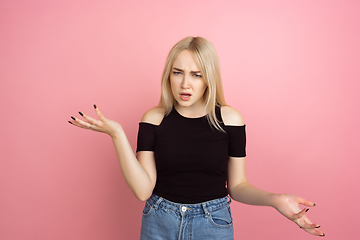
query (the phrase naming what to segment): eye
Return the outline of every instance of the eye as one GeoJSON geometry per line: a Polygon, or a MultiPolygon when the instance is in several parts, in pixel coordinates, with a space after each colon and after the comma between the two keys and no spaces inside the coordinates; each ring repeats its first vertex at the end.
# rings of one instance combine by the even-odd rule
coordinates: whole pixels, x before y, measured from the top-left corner
{"type": "Polygon", "coordinates": [[[202,76],[198,74],[193,74],[194,77],[201,78],[202,76]]]}
{"type": "Polygon", "coordinates": [[[178,75],[182,73],[179,71],[174,71],[173,73],[174,75],[178,75]]]}

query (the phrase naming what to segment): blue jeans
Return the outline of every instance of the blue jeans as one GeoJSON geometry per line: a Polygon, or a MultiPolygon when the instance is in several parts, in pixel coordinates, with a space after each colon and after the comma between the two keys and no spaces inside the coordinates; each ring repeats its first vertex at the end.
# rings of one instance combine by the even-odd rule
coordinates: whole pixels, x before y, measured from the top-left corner
{"type": "Polygon", "coordinates": [[[229,202],[228,202],[226,197],[196,204],[181,204],[172,202],[153,194],[147,201],[144,208],[143,213],[141,229],[141,240],[207,240],[215,239],[218,240],[233,240],[233,227],[230,206],[231,198],[229,202]]]}

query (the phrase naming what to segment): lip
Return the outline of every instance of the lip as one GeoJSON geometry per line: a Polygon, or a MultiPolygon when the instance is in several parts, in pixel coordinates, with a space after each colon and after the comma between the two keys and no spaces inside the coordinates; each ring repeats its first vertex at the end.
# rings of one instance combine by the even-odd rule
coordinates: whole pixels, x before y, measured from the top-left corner
{"type": "Polygon", "coordinates": [[[188,93],[180,93],[179,96],[180,94],[180,99],[184,101],[186,101],[190,99],[192,95],[188,93]]]}

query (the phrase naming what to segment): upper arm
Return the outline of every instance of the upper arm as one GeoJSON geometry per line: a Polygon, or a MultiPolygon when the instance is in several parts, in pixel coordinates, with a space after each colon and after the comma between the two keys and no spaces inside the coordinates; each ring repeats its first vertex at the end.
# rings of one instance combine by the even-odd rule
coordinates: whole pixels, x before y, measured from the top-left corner
{"type": "Polygon", "coordinates": [[[225,125],[240,126],[244,125],[244,121],[242,115],[235,109],[229,106],[222,106],[221,109],[221,113],[223,121],[225,125]]]}
{"type": "Polygon", "coordinates": [[[228,175],[227,186],[230,194],[231,196],[232,189],[239,184],[249,182],[247,181],[245,164],[246,162],[245,157],[229,157],[228,166],[228,175]]]}
{"type": "MultiPolygon", "coordinates": [[[[231,193],[232,188],[241,183],[247,182],[245,165],[246,161],[245,162],[245,157],[231,157],[230,155],[228,163],[228,179],[227,184],[229,192],[231,193]]],[[[221,113],[223,121],[226,126],[242,126],[244,125],[244,121],[242,115],[238,111],[233,108],[229,106],[222,106],[221,109],[221,113]]]]}
{"type": "MultiPolygon", "coordinates": [[[[144,169],[147,173],[153,185],[153,187],[155,187],[156,179],[156,167],[154,153],[153,151],[139,151],[135,154],[140,164],[144,169]]],[[[165,113],[164,109],[157,107],[156,107],[147,111],[143,116],[140,122],[144,122],[149,123],[155,125],[159,125],[161,122],[163,118],[165,113]]]]}
{"type": "Polygon", "coordinates": [[[156,167],[154,153],[153,151],[139,151],[136,153],[136,157],[141,165],[148,175],[151,181],[153,189],[155,186],[155,185],[157,177],[156,167]]]}

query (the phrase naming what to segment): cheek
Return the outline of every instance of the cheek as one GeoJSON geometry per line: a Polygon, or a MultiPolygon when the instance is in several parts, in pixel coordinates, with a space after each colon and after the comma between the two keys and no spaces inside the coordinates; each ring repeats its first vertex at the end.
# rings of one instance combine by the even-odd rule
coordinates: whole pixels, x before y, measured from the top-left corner
{"type": "Polygon", "coordinates": [[[178,80],[177,80],[176,76],[170,76],[169,79],[169,83],[172,88],[175,88],[177,85],[178,80]]]}
{"type": "Polygon", "coordinates": [[[169,83],[172,94],[173,94],[173,96],[176,91],[176,83],[175,85],[171,78],[170,77],[169,83]]]}
{"type": "Polygon", "coordinates": [[[205,92],[207,88],[207,85],[204,81],[201,87],[201,91],[204,93],[205,92]]]}

